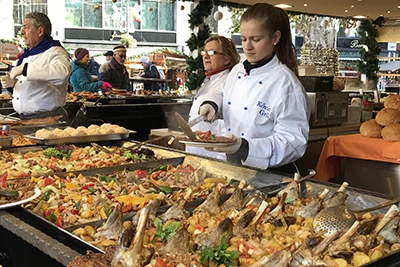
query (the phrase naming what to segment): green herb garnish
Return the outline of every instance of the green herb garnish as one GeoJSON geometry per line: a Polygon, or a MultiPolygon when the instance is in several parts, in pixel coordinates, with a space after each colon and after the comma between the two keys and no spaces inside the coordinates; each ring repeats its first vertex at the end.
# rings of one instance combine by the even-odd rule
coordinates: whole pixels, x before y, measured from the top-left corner
{"type": "Polygon", "coordinates": [[[173,189],[169,186],[159,186],[160,190],[165,193],[168,194],[172,193],[173,191],[173,189]]]}
{"type": "Polygon", "coordinates": [[[237,250],[233,250],[228,252],[226,250],[229,246],[227,242],[226,241],[226,237],[222,236],[221,240],[219,245],[214,248],[210,248],[208,247],[204,248],[201,252],[201,260],[200,258],[201,263],[204,263],[208,261],[212,261],[218,264],[218,265],[223,264],[226,266],[230,266],[234,265],[233,260],[237,258],[238,258],[241,253],[237,250]]]}
{"type": "Polygon", "coordinates": [[[125,151],[124,154],[125,157],[129,159],[136,160],[142,160],[142,161],[147,159],[147,156],[144,154],[131,153],[130,151],[125,151]]]}
{"type": "Polygon", "coordinates": [[[43,151],[43,155],[44,155],[50,158],[52,157],[60,159],[67,158],[65,159],[69,159],[70,155],[71,154],[65,153],[64,153],[52,147],[49,147],[43,151]]]}
{"type": "Polygon", "coordinates": [[[180,226],[180,222],[171,222],[163,226],[162,221],[158,218],[156,218],[154,222],[154,227],[155,225],[156,229],[152,243],[153,243],[159,239],[161,239],[161,242],[164,243],[170,240],[172,237],[176,232],[180,226]]]}

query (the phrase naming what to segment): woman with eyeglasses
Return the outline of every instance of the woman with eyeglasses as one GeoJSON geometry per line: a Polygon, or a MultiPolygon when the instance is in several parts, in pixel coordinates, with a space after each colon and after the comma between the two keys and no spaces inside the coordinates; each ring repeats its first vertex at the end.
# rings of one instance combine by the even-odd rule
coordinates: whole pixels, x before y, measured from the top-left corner
{"type": "Polygon", "coordinates": [[[206,115],[208,119],[214,119],[217,110],[222,109],[224,123],[228,134],[230,134],[234,143],[225,147],[213,147],[213,151],[226,153],[228,161],[235,163],[264,169],[286,165],[300,158],[305,152],[308,140],[309,124],[309,112],[307,96],[297,77],[297,61],[291,36],[289,19],[285,11],[265,3],[257,3],[245,11],[240,20],[240,28],[243,51],[247,59],[233,68],[226,81],[223,92],[223,97],[214,97],[203,104],[200,109],[200,115],[206,115]]]}
{"type": "Polygon", "coordinates": [[[107,63],[102,64],[99,70],[99,80],[109,82],[112,86],[112,88],[123,89],[129,90],[130,88],[129,79],[129,75],[127,70],[124,64],[126,59],[126,53],[127,51],[125,47],[121,45],[114,47],[113,52],[113,56],[110,61],[105,62],[107,63]]]}
{"type": "MultiPolygon", "coordinates": [[[[193,119],[199,116],[199,109],[201,104],[207,99],[214,96],[222,96],[222,89],[229,72],[239,61],[240,57],[232,40],[222,36],[215,35],[208,38],[205,42],[204,50],[201,53],[206,77],[201,87],[197,91],[193,99],[193,103],[189,113],[189,120],[193,119]]],[[[222,119],[210,122],[201,122],[191,128],[195,131],[199,131],[204,132],[211,131],[213,134],[222,135],[226,134],[225,128],[222,119]]],[[[207,151],[201,148],[186,146],[186,151],[191,153],[225,159],[225,154],[221,153],[218,155],[215,153],[207,151]]]]}

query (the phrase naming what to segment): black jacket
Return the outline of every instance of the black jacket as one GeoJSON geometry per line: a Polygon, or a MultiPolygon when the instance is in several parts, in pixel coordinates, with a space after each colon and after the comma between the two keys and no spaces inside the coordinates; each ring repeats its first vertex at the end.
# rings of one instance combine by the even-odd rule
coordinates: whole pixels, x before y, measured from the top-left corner
{"type": "MultiPolygon", "coordinates": [[[[144,78],[160,78],[159,75],[159,73],[157,68],[151,61],[144,70],[144,74],[141,76],[144,78]]],[[[145,90],[149,90],[158,91],[161,87],[159,83],[153,82],[144,82],[144,88],[145,90]]]]}
{"type": "Polygon", "coordinates": [[[113,88],[124,89],[130,90],[129,75],[124,65],[120,65],[114,58],[111,58],[111,60],[105,63],[100,67],[99,74],[99,80],[105,81],[109,82],[112,86],[113,88]]]}

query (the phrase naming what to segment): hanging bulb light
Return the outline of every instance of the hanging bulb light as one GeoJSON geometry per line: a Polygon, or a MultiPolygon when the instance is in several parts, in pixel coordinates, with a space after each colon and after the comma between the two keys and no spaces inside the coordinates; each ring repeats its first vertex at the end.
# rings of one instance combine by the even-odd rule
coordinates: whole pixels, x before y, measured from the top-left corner
{"type": "Polygon", "coordinates": [[[118,1],[116,0],[112,0],[113,3],[116,3],[118,1]]]}
{"type": "Polygon", "coordinates": [[[216,21],[218,21],[222,19],[223,17],[223,13],[219,11],[218,11],[216,12],[215,12],[213,16],[216,21]]]}
{"type": "Polygon", "coordinates": [[[148,11],[150,11],[150,13],[153,9],[153,7],[148,7],[148,11]]]}
{"type": "Polygon", "coordinates": [[[181,9],[183,11],[185,8],[184,4],[183,6],[182,4],[180,7],[180,11],[181,9]]]}
{"type": "Polygon", "coordinates": [[[94,4],[94,9],[99,9],[99,4],[94,4]]]}
{"type": "Polygon", "coordinates": [[[324,18],[324,20],[323,18],[320,24],[321,27],[323,28],[327,28],[329,24],[329,23],[328,19],[324,18]]]}

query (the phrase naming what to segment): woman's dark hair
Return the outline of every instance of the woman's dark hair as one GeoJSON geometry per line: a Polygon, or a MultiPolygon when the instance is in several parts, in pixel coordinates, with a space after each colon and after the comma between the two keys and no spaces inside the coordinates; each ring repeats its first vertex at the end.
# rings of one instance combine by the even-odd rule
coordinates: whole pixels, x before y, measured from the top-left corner
{"type": "Polygon", "coordinates": [[[204,44],[206,44],[212,41],[218,41],[220,44],[222,49],[222,53],[227,57],[229,58],[229,69],[231,70],[240,60],[240,56],[237,51],[236,47],[233,41],[230,39],[220,35],[214,35],[205,40],[204,44]]]}
{"type": "Polygon", "coordinates": [[[283,9],[275,7],[269,4],[265,3],[258,3],[255,4],[245,11],[241,18],[240,22],[246,21],[246,22],[254,20],[260,22],[262,25],[271,36],[271,38],[276,31],[280,31],[281,35],[280,40],[275,46],[275,52],[280,61],[284,64],[298,76],[298,71],[297,60],[295,52],[295,48],[292,42],[289,19],[287,13],[283,9]]]}

